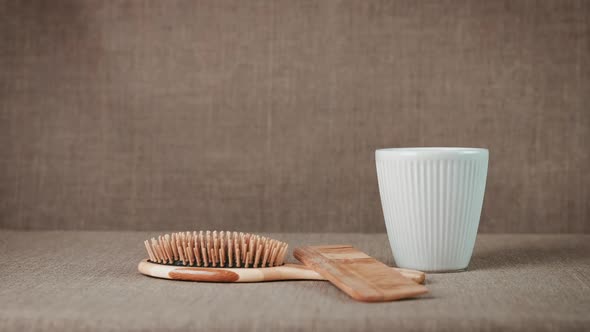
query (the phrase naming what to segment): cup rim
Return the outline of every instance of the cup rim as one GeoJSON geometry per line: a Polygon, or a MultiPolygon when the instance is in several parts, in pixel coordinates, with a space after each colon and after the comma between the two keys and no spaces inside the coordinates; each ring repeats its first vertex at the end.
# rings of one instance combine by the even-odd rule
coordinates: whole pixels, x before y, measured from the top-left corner
{"type": "Polygon", "coordinates": [[[438,155],[479,155],[483,154],[485,155],[489,153],[488,149],[483,148],[465,147],[404,147],[400,148],[383,148],[375,150],[376,155],[389,156],[415,156],[438,155]]]}
{"type": "Polygon", "coordinates": [[[440,151],[455,151],[459,152],[466,151],[476,151],[483,152],[489,150],[485,148],[465,147],[401,147],[399,148],[380,148],[375,151],[388,151],[395,152],[414,151],[418,152],[425,151],[423,152],[440,151]]]}

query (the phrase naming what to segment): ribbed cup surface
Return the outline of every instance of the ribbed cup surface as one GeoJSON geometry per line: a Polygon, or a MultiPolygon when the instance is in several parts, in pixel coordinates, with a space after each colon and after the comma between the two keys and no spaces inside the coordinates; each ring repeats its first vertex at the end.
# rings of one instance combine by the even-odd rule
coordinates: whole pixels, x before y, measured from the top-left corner
{"type": "Polygon", "coordinates": [[[388,236],[396,263],[399,267],[416,269],[426,271],[448,271],[465,269],[470,261],[476,237],[483,201],[488,165],[488,151],[484,149],[460,148],[408,148],[406,149],[384,149],[376,151],[376,162],[381,200],[388,236]]]}

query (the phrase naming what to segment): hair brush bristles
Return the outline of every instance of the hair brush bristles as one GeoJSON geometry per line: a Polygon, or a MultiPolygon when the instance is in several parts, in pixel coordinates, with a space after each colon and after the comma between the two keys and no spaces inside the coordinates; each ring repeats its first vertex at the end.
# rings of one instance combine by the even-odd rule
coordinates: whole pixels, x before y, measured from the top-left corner
{"type": "Polygon", "coordinates": [[[153,238],[144,242],[151,262],[163,264],[205,267],[235,267],[239,268],[262,267],[269,267],[282,265],[287,251],[288,244],[262,236],[239,232],[196,231],[194,232],[180,232],[162,235],[157,238],[153,238]]]}

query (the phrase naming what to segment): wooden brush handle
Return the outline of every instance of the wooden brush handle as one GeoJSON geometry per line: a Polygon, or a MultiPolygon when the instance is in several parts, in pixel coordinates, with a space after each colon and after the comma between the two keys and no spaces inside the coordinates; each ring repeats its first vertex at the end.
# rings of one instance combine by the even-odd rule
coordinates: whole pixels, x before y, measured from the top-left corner
{"type": "Polygon", "coordinates": [[[394,267],[390,268],[398,272],[405,277],[419,284],[423,284],[425,283],[426,275],[424,272],[416,270],[400,268],[392,268],[394,267]]]}
{"type": "MultiPolygon", "coordinates": [[[[257,282],[287,280],[327,280],[313,270],[306,266],[298,264],[286,264],[281,266],[264,268],[218,268],[190,267],[156,264],[144,259],[138,264],[138,269],[142,274],[154,277],[177,280],[212,282],[257,282]]],[[[423,283],[425,279],[425,274],[419,271],[403,269],[396,269],[402,274],[418,283],[423,283]]]]}

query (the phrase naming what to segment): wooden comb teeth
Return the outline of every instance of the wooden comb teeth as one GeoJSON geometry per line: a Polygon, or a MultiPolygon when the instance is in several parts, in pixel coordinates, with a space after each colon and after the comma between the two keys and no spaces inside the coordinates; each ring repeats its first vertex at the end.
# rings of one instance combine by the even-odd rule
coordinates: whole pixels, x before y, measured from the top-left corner
{"type": "Polygon", "coordinates": [[[283,265],[288,245],[287,243],[254,234],[240,232],[216,231],[195,231],[191,232],[179,232],[161,235],[156,238],[144,241],[145,246],[151,262],[169,265],[177,265],[201,267],[229,267],[246,268],[271,267],[283,265]]]}

